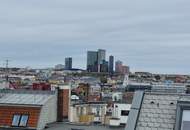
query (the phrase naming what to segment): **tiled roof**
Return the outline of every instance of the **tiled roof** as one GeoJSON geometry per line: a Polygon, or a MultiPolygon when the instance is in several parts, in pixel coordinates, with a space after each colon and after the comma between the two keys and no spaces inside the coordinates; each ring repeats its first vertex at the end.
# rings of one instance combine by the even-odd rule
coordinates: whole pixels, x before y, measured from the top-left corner
{"type": "Polygon", "coordinates": [[[176,115],[177,101],[179,100],[186,101],[190,101],[190,96],[188,95],[173,94],[169,94],[149,93],[145,93],[144,96],[141,107],[138,119],[137,118],[136,130],[173,130],[175,125],[176,115]]]}

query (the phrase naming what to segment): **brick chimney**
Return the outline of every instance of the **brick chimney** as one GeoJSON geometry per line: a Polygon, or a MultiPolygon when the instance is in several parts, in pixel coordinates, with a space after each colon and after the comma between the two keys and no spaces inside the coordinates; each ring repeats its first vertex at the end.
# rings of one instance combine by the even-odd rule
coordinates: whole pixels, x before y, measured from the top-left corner
{"type": "Polygon", "coordinates": [[[68,120],[69,111],[70,101],[70,86],[68,85],[59,85],[58,90],[58,94],[57,99],[58,97],[57,104],[57,120],[58,122],[62,122],[64,120],[68,120]]]}

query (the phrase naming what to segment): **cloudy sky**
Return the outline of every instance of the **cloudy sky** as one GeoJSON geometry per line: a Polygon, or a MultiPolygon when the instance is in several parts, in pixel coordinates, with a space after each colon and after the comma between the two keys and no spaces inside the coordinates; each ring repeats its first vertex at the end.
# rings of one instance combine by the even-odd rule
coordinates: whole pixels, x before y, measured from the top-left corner
{"type": "Polygon", "coordinates": [[[10,66],[17,66],[44,67],[53,66],[59,63],[64,63],[64,58],[72,55],[74,67],[78,67],[85,68],[86,64],[86,51],[102,48],[107,50],[107,55],[113,54],[117,60],[121,60],[126,64],[131,66],[132,71],[148,71],[158,73],[175,73],[190,74],[190,0],[26,0],[0,0],[0,65],[3,66],[5,58],[11,59],[10,66]]]}

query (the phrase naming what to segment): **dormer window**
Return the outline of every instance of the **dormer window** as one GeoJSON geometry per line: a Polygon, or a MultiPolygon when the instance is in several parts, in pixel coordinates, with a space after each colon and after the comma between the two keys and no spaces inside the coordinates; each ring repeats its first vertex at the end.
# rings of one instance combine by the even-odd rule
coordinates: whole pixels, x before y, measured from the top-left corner
{"type": "Polygon", "coordinates": [[[189,130],[190,128],[190,110],[183,110],[182,118],[181,125],[181,130],[189,130]]]}
{"type": "Polygon", "coordinates": [[[14,127],[26,127],[27,125],[29,116],[27,115],[15,114],[14,116],[13,114],[12,125],[14,127]]]}
{"type": "Polygon", "coordinates": [[[190,102],[184,101],[178,101],[177,104],[176,119],[175,130],[189,130],[190,126],[190,102]]]}

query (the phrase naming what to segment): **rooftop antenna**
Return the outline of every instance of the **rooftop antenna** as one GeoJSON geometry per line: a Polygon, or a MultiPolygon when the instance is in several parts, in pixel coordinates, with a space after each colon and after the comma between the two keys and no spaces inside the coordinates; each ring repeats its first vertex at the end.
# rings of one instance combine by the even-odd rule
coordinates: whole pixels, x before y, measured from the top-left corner
{"type": "Polygon", "coordinates": [[[9,80],[9,61],[11,61],[7,59],[6,62],[5,75],[6,81],[8,84],[9,80]]]}

